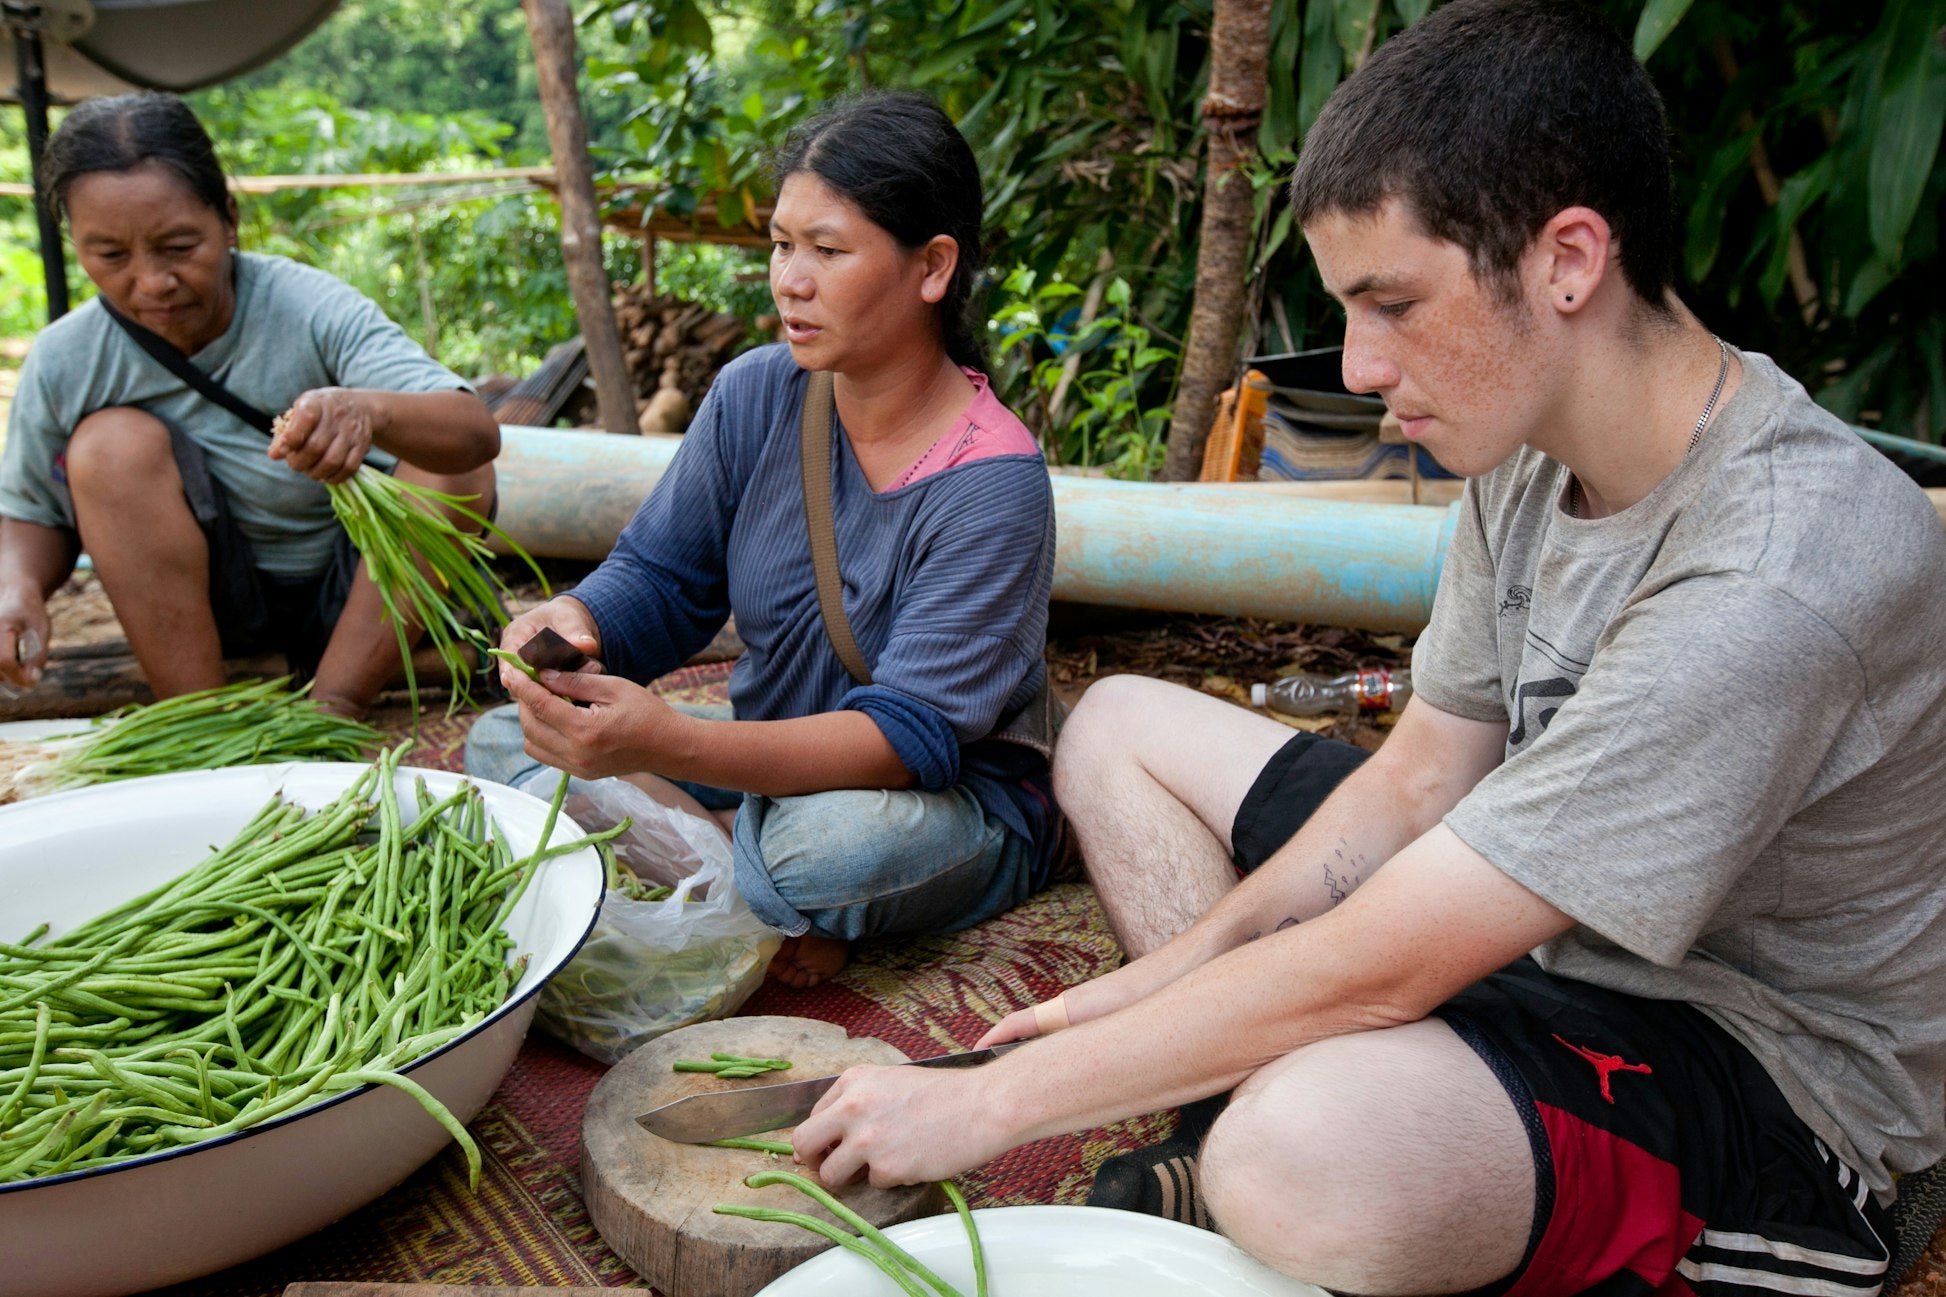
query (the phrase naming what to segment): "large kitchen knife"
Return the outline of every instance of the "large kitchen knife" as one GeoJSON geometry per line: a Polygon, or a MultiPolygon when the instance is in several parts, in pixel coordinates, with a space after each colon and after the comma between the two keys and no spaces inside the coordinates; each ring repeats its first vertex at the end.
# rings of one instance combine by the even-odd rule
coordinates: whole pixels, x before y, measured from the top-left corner
{"type": "MultiPolygon", "coordinates": [[[[635,1121],[653,1134],[678,1143],[700,1143],[761,1133],[793,1125],[805,1118],[840,1077],[833,1075],[812,1079],[696,1094],[661,1106],[638,1116],[635,1121]]],[[[910,1061],[907,1066],[942,1068],[975,1067],[1027,1042],[1017,1040],[988,1048],[910,1061]]]]}

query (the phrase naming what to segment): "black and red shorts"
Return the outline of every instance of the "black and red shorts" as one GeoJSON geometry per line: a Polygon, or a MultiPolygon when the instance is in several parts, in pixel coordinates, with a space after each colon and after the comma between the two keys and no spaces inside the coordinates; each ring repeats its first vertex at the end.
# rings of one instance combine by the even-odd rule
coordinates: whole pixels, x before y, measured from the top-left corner
{"type": "Polygon", "coordinates": [[[1595,1292],[1623,1297],[1786,1293],[1799,1297],[1870,1297],[1884,1282],[1893,1240],[1888,1220],[1857,1173],[1835,1157],[1798,1118],[1762,1066],[1735,1038],[1699,1011],[1683,1003],[1643,999],[1547,974],[1531,959],[1523,959],[1467,989],[1437,1011],[1495,1072],[1527,1125],[1537,1173],[1536,1216],[1525,1259],[1500,1289],[1510,1297],[1538,1297],[1595,1292]]]}
{"type": "MultiPolygon", "coordinates": [[[[1466,989],[1437,1011],[1494,1071],[1527,1127],[1536,1169],[1536,1211],[1525,1257],[1514,1274],[1477,1297],[1561,1297],[1592,1292],[1605,1297],[1871,1297],[1883,1286],[1894,1239],[1889,1220],[1857,1173],[1835,1157],[1799,1119],[1762,1066],[1737,1040],[1698,1010],[1678,1002],[1648,1000],[1549,975],[1528,957],[1466,989]]],[[[1350,745],[1300,733],[1266,765],[1241,805],[1231,834],[1238,870],[1250,872],[1283,845],[1365,754],[1350,745]]]]}

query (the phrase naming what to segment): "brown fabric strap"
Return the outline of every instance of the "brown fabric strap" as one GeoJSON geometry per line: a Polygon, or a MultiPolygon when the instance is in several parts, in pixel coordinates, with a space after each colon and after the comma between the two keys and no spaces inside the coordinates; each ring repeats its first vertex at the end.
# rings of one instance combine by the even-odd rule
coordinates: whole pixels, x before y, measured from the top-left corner
{"type": "Polygon", "coordinates": [[[842,601],[842,586],[834,525],[831,483],[831,456],[834,401],[832,374],[816,370],[810,374],[802,410],[801,427],[801,464],[806,523],[821,616],[831,646],[854,680],[865,686],[873,680],[853,635],[842,601]]]}

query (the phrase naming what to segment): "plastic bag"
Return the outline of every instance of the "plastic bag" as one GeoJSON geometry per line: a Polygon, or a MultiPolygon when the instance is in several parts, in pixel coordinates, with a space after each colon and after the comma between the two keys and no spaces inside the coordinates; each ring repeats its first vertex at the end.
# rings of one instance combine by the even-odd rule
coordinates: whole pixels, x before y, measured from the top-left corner
{"type": "Polygon", "coordinates": [[[673,886],[674,893],[663,900],[636,900],[611,887],[592,931],[573,959],[541,988],[536,1018],[539,1027],[588,1055],[611,1065],[644,1042],[678,1027],[732,1013],[756,990],[782,936],[757,919],[735,888],[731,848],[716,825],[659,803],[625,780],[611,778],[595,781],[571,780],[563,811],[584,828],[597,829],[631,818],[632,828],[610,844],[621,866],[648,883],[673,886]]]}

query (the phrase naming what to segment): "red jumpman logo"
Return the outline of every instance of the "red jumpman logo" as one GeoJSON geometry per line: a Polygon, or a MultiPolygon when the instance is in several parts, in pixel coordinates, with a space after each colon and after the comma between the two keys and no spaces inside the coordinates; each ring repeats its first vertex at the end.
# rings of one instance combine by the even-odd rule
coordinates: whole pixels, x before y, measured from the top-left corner
{"type": "Polygon", "coordinates": [[[1618,1070],[1652,1075],[1652,1068],[1646,1064],[1625,1062],[1618,1056],[1599,1053],[1574,1044],[1556,1034],[1552,1037],[1595,1067],[1599,1080],[1601,1096],[1612,1105],[1615,1101],[1610,1088],[1610,1075],[1618,1070]]]}

